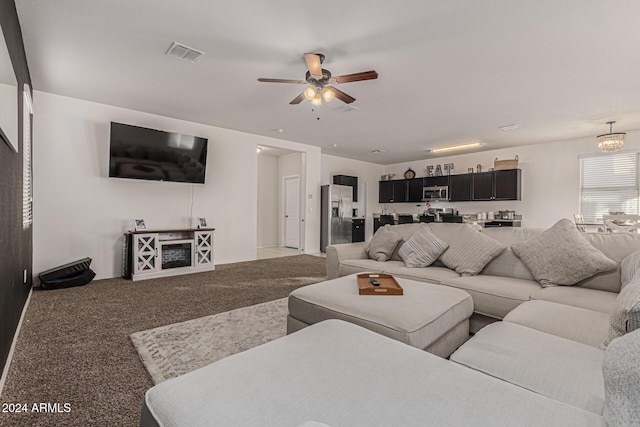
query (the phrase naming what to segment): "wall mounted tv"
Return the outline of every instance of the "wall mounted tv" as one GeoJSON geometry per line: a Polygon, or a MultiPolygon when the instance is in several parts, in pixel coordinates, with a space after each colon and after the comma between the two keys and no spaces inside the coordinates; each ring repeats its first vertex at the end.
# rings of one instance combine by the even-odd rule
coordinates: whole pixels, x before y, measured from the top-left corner
{"type": "Polygon", "coordinates": [[[121,123],[111,122],[110,137],[110,156],[109,177],[194,183],[204,183],[205,177],[208,139],[186,135],[145,128],[121,123]]]}

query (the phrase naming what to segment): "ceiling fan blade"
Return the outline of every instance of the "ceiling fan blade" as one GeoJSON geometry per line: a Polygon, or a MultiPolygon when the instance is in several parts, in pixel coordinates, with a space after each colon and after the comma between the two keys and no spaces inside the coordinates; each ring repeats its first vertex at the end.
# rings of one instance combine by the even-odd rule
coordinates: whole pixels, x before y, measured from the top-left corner
{"type": "Polygon", "coordinates": [[[349,104],[355,101],[356,99],[347,94],[340,90],[334,87],[329,87],[330,90],[334,92],[336,98],[340,99],[342,101],[347,104],[349,104]]]}
{"type": "Polygon", "coordinates": [[[295,105],[300,103],[304,98],[304,92],[300,94],[290,102],[291,105],[295,105]]]}
{"type": "Polygon", "coordinates": [[[321,60],[319,55],[309,53],[305,53],[304,58],[311,76],[318,80],[322,79],[322,75],[321,60]]]}
{"type": "Polygon", "coordinates": [[[345,75],[333,77],[330,79],[331,83],[344,83],[360,81],[365,80],[378,79],[378,73],[374,70],[369,71],[363,72],[345,75]]]}
{"type": "Polygon", "coordinates": [[[262,78],[261,78],[256,79],[260,82],[264,82],[283,83],[304,84],[308,83],[307,82],[303,80],[285,79],[262,78]]]}

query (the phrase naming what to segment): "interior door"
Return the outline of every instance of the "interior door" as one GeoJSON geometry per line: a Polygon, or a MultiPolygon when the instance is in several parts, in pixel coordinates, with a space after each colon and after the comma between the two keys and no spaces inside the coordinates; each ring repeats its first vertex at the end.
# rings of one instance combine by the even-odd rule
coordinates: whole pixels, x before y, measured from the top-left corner
{"type": "Polygon", "coordinates": [[[300,227],[300,180],[298,176],[292,177],[284,177],[284,211],[285,215],[284,222],[284,246],[299,249],[300,227]]]}

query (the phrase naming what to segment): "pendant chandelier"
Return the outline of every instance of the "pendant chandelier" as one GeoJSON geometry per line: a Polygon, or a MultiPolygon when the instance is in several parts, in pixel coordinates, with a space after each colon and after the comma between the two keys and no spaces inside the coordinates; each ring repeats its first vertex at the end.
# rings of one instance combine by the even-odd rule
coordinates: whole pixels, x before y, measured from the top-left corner
{"type": "Polygon", "coordinates": [[[611,128],[609,133],[600,135],[596,137],[596,141],[602,153],[618,152],[624,144],[626,133],[612,133],[612,125],[617,122],[613,121],[607,122],[611,128]]]}

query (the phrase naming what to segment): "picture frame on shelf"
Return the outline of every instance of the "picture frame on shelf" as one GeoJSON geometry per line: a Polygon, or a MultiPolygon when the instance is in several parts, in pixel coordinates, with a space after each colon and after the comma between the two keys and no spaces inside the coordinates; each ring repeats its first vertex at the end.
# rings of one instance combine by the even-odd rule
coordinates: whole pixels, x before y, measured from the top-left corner
{"type": "Polygon", "coordinates": [[[133,221],[134,223],[134,227],[135,231],[146,231],[147,229],[144,219],[134,219],[133,221]]]}
{"type": "Polygon", "coordinates": [[[208,227],[207,226],[207,222],[205,217],[197,217],[197,222],[196,220],[197,228],[199,229],[208,227]]]}

